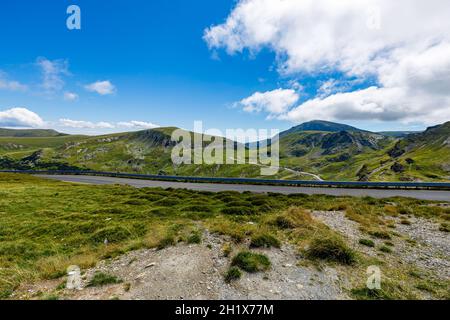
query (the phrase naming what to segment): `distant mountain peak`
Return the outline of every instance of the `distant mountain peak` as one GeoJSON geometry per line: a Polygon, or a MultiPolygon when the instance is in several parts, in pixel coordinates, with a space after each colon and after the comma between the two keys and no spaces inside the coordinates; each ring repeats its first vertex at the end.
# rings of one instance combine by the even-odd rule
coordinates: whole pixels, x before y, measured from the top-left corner
{"type": "Polygon", "coordinates": [[[344,124],[336,123],[328,121],[320,120],[314,120],[312,121],[306,122],[283,132],[281,135],[285,135],[296,132],[307,131],[312,131],[335,132],[339,132],[343,131],[354,132],[367,132],[367,131],[360,129],[344,124]]]}

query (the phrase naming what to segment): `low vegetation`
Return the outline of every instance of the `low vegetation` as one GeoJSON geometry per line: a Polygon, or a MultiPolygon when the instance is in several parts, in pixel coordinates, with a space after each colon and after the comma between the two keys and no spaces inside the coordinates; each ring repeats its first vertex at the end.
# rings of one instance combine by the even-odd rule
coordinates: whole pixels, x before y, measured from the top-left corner
{"type": "Polygon", "coordinates": [[[375,244],[372,240],[366,239],[360,239],[359,242],[361,244],[368,247],[374,247],[375,245],[375,244]]]}
{"type": "MultiPolygon", "coordinates": [[[[288,243],[296,248],[313,264],[319,262],[336,264],[351,276],[365,279],[367,265],[384,263],[370,258],[349,248],[342,236],[310,216],[311,210],[328,211],[344,211],[347,217],[356,222],[366,237],[383,240],[386,247],[392,249],[385,241],[396,241],[394,217],[415,217],[433,219],[444,231],[450,220],[450,208],[436,205],[427,201],[401,198],[381,199],[306,195],[258,194],[230,192],[217,193],[154,188],[137,189],[126,186],[92,186],[39,179],[31,176],[0,173],[0,298],[8,298],[20,285],[45,279],[56,279],[64,276],[69,265],[78,265],[83,270],[93,266],[100,260],[112,258],[132,250],[143,248],[156,248],[161,249],[181,243],[200,243],[203,230],[222,235],[228,240],[223,249],[223,256],[230,256],[232,267],[249,272],[269,270],[271,263],[266,256],[249,250],[239,251],[249,243],[258,248],[279,247],[281,243],[288,243]]],[[[354,298],[398,297],[402,294],[420,297],[425,279],[418,279],[408,272],[407,265],[399,265],[387,269],[386,275],[391,285],[383,289],[386,294],[359,291],[355,291],[354,298]]],[[[445,288],[429,283],[438,296],[443,296],[445,288]]],[[[395,254],[385,254],[386,259],[393,259],[395,254]]],[[[360,288],[363,284],[356,281],[353,287],[360,288]]]]}
{"type": "Polygon", "coordinates": [[[87,286],[90,287],[95,287],[113,284],[121,283],[122,281],[116,277],[115,276],[100,272],[97,272],[89,282],[87,286]]]}
{"type": "Polygon", "coordinates": [[[306,251],[306,256],[311,259],[316,259],[339,263],[347,265],[350,265],[356,262],[356,253],[351,249],[347,245],[341,238],[334,236],[329,237],[322,237],[314,238],[311,243],[309,248],[306,251]]]}
{"type": "Polygon", "coordinates": [[[237,254],[232,260],[232,266],[238,267],[244,271],[252,273],[266,270],[272,265],[268,257],[264,255],[248,251],[242,251],[237,254]]]}
{"type": "Polygon", "coordinates": [[[280,248],[281,246],[281,242],[274,236],[270,234],[265,233],[263,234],[259,234],[252,237],[250,245],[251,247],[260,248],[272,248],[270,247],[280,248]]]}
{"type": "Polygon", "coordinates": [[[229,283],[233,281],[237,280],[241,278],[242,274],[238,267],[230,267],[230,268],[225,275],[224,280],[225,278],[225,282],[229,283]]]}

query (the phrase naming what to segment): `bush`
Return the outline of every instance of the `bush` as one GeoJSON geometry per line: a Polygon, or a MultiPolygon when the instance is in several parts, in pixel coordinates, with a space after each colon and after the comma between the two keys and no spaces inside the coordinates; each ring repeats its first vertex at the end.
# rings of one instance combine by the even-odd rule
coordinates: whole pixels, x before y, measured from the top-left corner
{"type": "Polygon", "coordinates": [[[252,247],[257,247],[272,248],[270,247],[280,248],[281,244],[279,240],[273,236],[269,234],[262,234],[252,237],[250,245],[252,247]]]}
{"type": "Polygon", "coordinates": [[[447,223],[442,223],[440,227],[439,228],[440,231],[445,232],[450,232],[450,225],[447,223]]]}
{"type": "Polygon", "coordinates": [[[241,271],[236,267],[231,267],[227,272],[225,275],[225,281],[226,283],[230,283],[232,281],[240,279],[242,275],[241,271]]]}
{"type": "Polygon", "coordinates": [[[289,208],[285,214],[279,216],[275,219],[274,223],[278,228],[283,229],[291,229],[299,227],[304,227],[309,228],[315,223],[310,214],[310,213],[302,209],[296,208],[289,208]]]}
{"type": "Polygon", "coordinates": [[[116,277],[111,275],[106,274],[101,272],[96,272],[93,277],[88,284],[87,287],[91,287],[102,286],[110,284],[114,284],[121,283],[122,281],[116,277]]]}
{"type": "Polygon", "coordinates": [[[279,216],[275,219],[274,223],[278,228],[283,229],[291,229],[295,228],[295,226],[292,220],[285,216],[279,216]]]}
{"type": "Polygon", "coordinates": [[[360,238],[359,243],[368,247],[374,247],[375,245],[375,244],[372,240],[366,239],[361,239],[360,238]]]}
{"type": "Polygon", "coordinates": [[[389,240],[391,239],[391,235],[386,231],[380,230],[371,230],[373,231],[369,231],[369,235],[370,235],[376,238],[380,239],[389,240]]]}
{"type": "Polygon", "coordinates": [[[336,236],[331,236],[333,237],[317,238],[313,239],[310,246],[306,252],[307,257],[311,259],[317,259],[341,263],[341,264],[352,265],[356,260],[356,255],[354,251],[348,247],[344,241],[336,236]]]}
{"type": "Polygon", "coordinates": [[[222,248],[222,249],[224,257],[228,257],[231,254],[232,250],[232,246],[229,243],[225,244],[222,248]]]}
{"type": "Polygon", "coordinates": [[[198,232],[194,232],[188,237],[187,242],[189,244],[200,244],[202,240],[201,236],[198,232]]]}
{"type": "Polygon", "coordinates": [[[385,245],[382,246],[378,249],[382,252],[387,253],[392,253],[392,249],[389,247],[385,245]]]}
{"type": "Polygon", "coordinates": [[[157,247],[158,250],[161,250],[167,247],[175,245],[175,240],[173,236],[169,235],[161,239],[158,244],[157,247]]]}
{"type": "Polygon", "coordinates": [[[254,210],[252,209],[253,208],[241,206],[243,207],[237,206],[239,207],[229,207],[222,209],[222,211],[221,212],[226,215],[251,215],[255,214],[254,210]]]}
{"type": "Polygon", "coordinates": [[[232,260],[232,266],[236,266],[240,268],[245,271],[252,273],[266,270],[270,267],[271,263],[267,256],[260,254],[253,253],[249,251],[242,251],[235,256],[232,260]]]}

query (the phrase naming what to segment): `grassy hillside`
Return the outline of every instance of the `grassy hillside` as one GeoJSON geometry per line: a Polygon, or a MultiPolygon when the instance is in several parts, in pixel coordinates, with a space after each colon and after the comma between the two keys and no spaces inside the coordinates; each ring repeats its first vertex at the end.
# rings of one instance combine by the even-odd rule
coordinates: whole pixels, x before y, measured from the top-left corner
{"type": "Polygon", "coordinates": [[[60,133],[54,130],[48,129],[8,129],[0,128],[0,137],[49,137],[64,136],[65,134],[60,133]]]}
{"type": "MultiPolygon", "coordinates": [[[[171,154],[175,144],[171,139],[171,133],[177,128],[164,128],[91,137],[82,136],[30,137],[0,137],[0,169],[75,169],[152,174],[193,176],[273,178],[278,179],[317,179],[317,176],[325,180],[374,181],[450,181],[450,160],[449,123],[430,129],[423,133],[412,134],[402,138],[397,138],[365,131],[350,127],[349,131],[336,131],[347,126],[325,122],[312,122],[303,127],[299,126],[280,134],[280,172],[273,176],[261,176],[261,166],[252,164],[238,165],[226,164],[176,165],[172,163],[171,154]],[[299,130],[303,128],[321,128],[328,131],[299,130]]],[[[203,148],[209,144],[204,142],[203,148]]],[[[224,162],[228,160],[224,154],[224,162]]],[[[195,133],[188,133],[193,137],[195,133]]]]}
{"type": "Polygon", "coordinates": [[[266,195],[230,192],[211,193],[185,190],[137,189],[126,186],[94,186],[45,180],[23,175],[0,174],[0,298],[8,298],[21,285],[31,282],[62,277],[69,265],[77,265],[84,269],[94,265],[100,260],[111,258],[131,250],[142,248],[162,248],[187,241],[205,229],[228,238],[230,247],[244,248],[251,240],[254,245],[266,243],[267,239],[275,243],[289,243],[302,253],[302,263],[324,267],[333,265],[355,290],[351,294],[356,298],[401,298],[442,297],[449,283],[435,282],[430,278],[418,278],[416,274],[427,274],[428,270],[417,270],[415,266],[396,260],[396,255],[388,253],[373,257],[366,255],[362,246],[357,250],[349,248],[342,236],[310,216],[310,210],[345,210],[348,217],[355,221],[367,238],[381,234],[385,237],[398,237],[398,241],[408,245],[407,240],[395,235],[393,219],[400,214],[431,219],[437,223],[445,223],[449,210],[443,207],[430,206],[431,202],[408,199],[392,199],[380,200],[365,198],[270,194],[266,195]],[[367,265],[389,265],[383,269],[384,286],[380,296],[357,289],[365,286],[367,265]],[[419,284],[424,285],[425,280],[428,288],[426,292],[419,290],[419,284]]]}
{"type": "Polygon", "coordinates": [[[387,150],[395,144],[395,140],[387,137],[371,133],[363,132],[334,132],[306,131],[304,132],[295,132],[282,137],[280,141],[281,161],[282,165],[300,171],[305,171],[320,175],[323,179],[330,180],[360,180],[359,170],[366,164],[371,163],[376,163],[386,155],[387,150]]]}

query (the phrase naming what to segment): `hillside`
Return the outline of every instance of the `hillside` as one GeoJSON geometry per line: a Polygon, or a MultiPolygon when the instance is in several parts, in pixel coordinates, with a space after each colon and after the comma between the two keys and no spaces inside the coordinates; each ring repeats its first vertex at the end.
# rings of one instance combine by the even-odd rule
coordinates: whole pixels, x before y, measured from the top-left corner
{"type": "Polygon", "coordinates": [[[280,136],[281,137],[294,133],[308,131],[334,132],[339,132],[343,131],[352,132],[363,132],[365,131],[348,125],[320,120],[315,120],[313,121],[307,122],[294,127],[281,133],[280,136]]]}
{"type": "Polygon", "coordinates": [[[334,132],[306,131],[304,132],[296,132],[285,135],[280,139],[281,161],[282,165],[300,171],[305,171],[319,175],[326,180],[362,180],[359,174],[360,169],[364,166],[365,162],[375,158],[378,158],[385,154],[388,148],[394,145],[395,139],[369,132],[357,131],[350,132],[346,131],[334,132]]]}
{"type": "MultiPolygon", "coordinates": [[[[287,130],[280,135],[280,170],[277,175],[264,178],[289,179],[312,179],[362,181],[450,181],[450,172],[449,123],[431,128],[422,133],[411,134],[401,138],[360,130],[352,127],[348,130],[338,130],[349,126],[320,121],[315,121],[287,130]]],[[[261,166],[252,164],[240,165],[225,164],[221,165],[173,165],[170,155],[175,144],[170,138],[175,127],[155,129],[98,136],[10,137],[0,137],[0,169],[75,169],[169,175],[225,177],[261,177],[261,166]]]]}
{"type": "Polygon", "coordinates": [[[389,156],[394,160],[396,165],[398,174],[409,179],[437,179],[450,180],[450,121],[445,124],[428,128],[425,132],[409,135],[397,142],[393,148],[388,151],[389,156]]]}
{"type": "MultiPolygon", "coordinates": [[[[0,139],[0,169],[60,169],[93,170],[147,174],[203,176],[224,177],[260,177],[261,166],[248,164],[244,165],[219,164],[209,165],[173,165],[171,158],[171,152],[175,144],[171,139],[172,131],[178,128],[163,128],[90,137],[80,136],[55,137],[51,138],[8,138],[4,140],[0,139]]],[[[288,170],[280,170],[279,174],[272,177],[281,179],[291,174],[288,170]]],[[[194,133],[188,133],[193,137],[194,133]]],[[[305,175],[303,179],[309,179],[305,175]]]]}
{"type": "Polygon", "coordinates": [[[0,128],[0,137],[49,137],[66,136],[66,134],[63,134],[51,129],[8,129],[0,128]]]}

